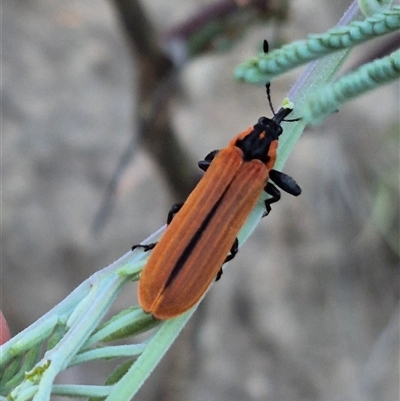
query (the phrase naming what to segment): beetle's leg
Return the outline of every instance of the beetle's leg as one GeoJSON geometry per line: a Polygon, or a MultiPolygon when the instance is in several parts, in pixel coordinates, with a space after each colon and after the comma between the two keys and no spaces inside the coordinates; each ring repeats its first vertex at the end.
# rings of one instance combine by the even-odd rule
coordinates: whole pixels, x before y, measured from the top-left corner
{"type": "Polygon", "coordinates": [[[264,203],[265,203],[265,206],[266,210],[263,215],[262,217],[264,217],[270,213],[271,209],[271,204],[276,202],[280,200],[281,195],[280,192],[272,183],[268,182],[264,189],[267,194],[271,195],[271,198],[266,199],[264,203]]]}
{"type": "MultiPolygon", "coordinates": [[[[235,240],[230,250],[230,252],[225,259],[223,263],[224,264],[231,260],[235,257],[238,252],[239,246],[238,238],[235,238],[235,240]]],[[[215,281],[217,281],[221,278],[223,271],[222,266],[217,273],[215,281]]]]}
{"type": "Polygon", "coordinates": [[[269,173],[269,178],[280,188],[286,192],[294,196],[297,196],[301,194],[301,189],[294,179],[290,176],[282,172],[272,169],[269,173]]]}
{"type": "Polygon", "coordinates": [[[182,207],[184,203],[177,203],[172,206],[168,214],[167,220],[167,224],[168,226],[171,222],[173,218],[179,211],[182,207]]]}
{"type": "Polygon", "coordinates": [[[239,248],[239,245],[238,238],[235,238],[235,240],[230,250],[230,252],[227,256],[224,261],[224,264],[231,260],[235,257],[238,252],[239,248]]]}
{"type": "Polygon", "coordinates": [[[202,160],[198,162],[198,164],[199,168],[205,172],[206,170],[207,172],[208,166],[209,168],[211,162],[204,160],[202,160]]]}
{"type": "MultiPolygon", "coordinates": [[[[167,220],[167,224],[168,226],[171,222],[176,213],[178,213],[182,206],[183,206],[183,202],[178,204],[174,204],[171,208],[168,214],[167,220]]],[[[137,248],[143,248],[144,252],[151,250],[156,246],[157,242],[153,243],[147,244],[143,244],[145,245],[139,244],[132,246],[132,251],[137,248]]]]}
{"type": "Polygon", "coordinates": [[[220,280],[221,276],[222,276],[223,272],[222,266],[221,266],[216,276],[215,281],[216,281],[220,280]]]}
{"type": "Polygon", "coordinates": [[[203,170],[203,171],[207,171],[208,168],[212,161],[215,157],[219,151],[220,150],[215,150],[211,152],[204,158],[204,160],[199,161],[198,164],[199,168],[203,170]]]}
{"type": "Polygon", "coordinates": [[[132,251],[136,249],[137,248],[143,248],[143,251],[146,252],[153,249],[156,246],[157,242],[153,243],[147,244],[141,244],[133,245],[131,249],[132,251]]]}

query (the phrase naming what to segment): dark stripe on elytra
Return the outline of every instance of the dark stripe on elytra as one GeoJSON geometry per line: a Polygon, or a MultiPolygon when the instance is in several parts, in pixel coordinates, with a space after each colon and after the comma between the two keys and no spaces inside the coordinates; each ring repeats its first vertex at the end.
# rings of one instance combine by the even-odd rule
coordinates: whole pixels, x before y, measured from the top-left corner
{"type": "Polygon", "coordinates": [[[170,285],[171,285],[174,280],[186,262],[190,255],[193,250],[197,244],[206,228],[215,214],[226,193],[230,186],[228,186],[214,205],[202,223],[177,261],[165,285],[164,290],[170,285]]]}

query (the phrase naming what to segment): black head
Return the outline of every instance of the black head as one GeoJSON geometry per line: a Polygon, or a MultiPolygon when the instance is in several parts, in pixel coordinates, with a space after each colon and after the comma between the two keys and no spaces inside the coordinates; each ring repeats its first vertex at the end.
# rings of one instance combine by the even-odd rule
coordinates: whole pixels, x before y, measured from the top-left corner
{"type": "Polygon", "coordinates": [[[242,149],[244,160],[249,160],[258,159],[265,163],[269,162],[269,150],[271,143],[279,138],[283,131],[280,124],[284,119],[293,110],[281,108],[272,119],[265,117],[260,117],[257,123],[253,126],[253,130],[247,135],[236,141],[236,146],[242,149]]]}

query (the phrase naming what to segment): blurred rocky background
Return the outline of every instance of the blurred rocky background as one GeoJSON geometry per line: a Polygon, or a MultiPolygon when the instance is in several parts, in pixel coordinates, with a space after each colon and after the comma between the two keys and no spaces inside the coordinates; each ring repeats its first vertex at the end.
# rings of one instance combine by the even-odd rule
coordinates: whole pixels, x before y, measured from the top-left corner
{"type": "MultiPolygon", "coordinates": [[[[4,0],[2,10],[2,217],[1,306],[15,335],[55,305],[92,273],[108,265],[163,224],[171,204],[182,200],[198,177],[197,162],[211,150],[224,147],[233,136],[255,122],[262,115],[270,115],[263,89],[237,83],[232,78],[233,67],[258,52],[264,37],[273,43],[304,38],[309,32],[322,32],[336,23],[350,3],[343,1],[242,2],[248,9],[239,11],[233,1],[93,1],[4,0]],[[188,45],[188,37],[220,13],[225,18],[218,22],[222,32],[208,31],[188,45]]],[[[399,395],[399,310],[399,85],[394,83],[349,104],[322,125],[307,130],[284,168],[301,184],[304,193],[297,199],[285,194],[247,242],[159,366],[135,399],[140,400],[252,400],[395,401],[399,395]]],[[[59,382],[102,384],[109,370],[106,365],[80,367],[64,373],[59,382]]],[[[397,35],[360,46],[344,68],[349,69],[399,42],[397,35]]],[[[301,71],[297,70],[273,82],[273,98],[277,106],[301,71]]],[[[116,302],[115,312],[137,302],[133,283],[116,302]]]]}

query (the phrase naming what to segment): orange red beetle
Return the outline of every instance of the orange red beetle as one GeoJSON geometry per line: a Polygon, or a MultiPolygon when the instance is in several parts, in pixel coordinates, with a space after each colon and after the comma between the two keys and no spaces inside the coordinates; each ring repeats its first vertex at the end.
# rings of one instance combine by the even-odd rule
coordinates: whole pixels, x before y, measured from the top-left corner
{"type": "MultiPolygon", "coordinates": [[[[261,117],[257,123],[235,137],[225,149],[211,152],[198,166],[206,173],[183,204],[173,206],[168,216],[168,225],[158,244],[136,245],[131,250],[141,246],[146,251],[153,249],[148,261],[140,276],[138,292],[139,302],[144,311],[150,313],[157,319],[163,320],[175,317],[185,312],[198,302],[213,280],[218,279],[222,273],[222,265],[233,258],[238,250],[237,234],[259,199],[263,189],[272,196],[265,201],[266,215],[271,209],[271,204],[280,200],[280,192],[275,185],[292,195],[297,196],[301,193],[301,189],[291,177],[273,169],[276,158],[279,137],[282,133],[281,122],[293,111],[289,108],[282,108],[271,118],[261,117]]],[[[269,84],[267,84],[267,93],[269,98],[269,84]]]]}

